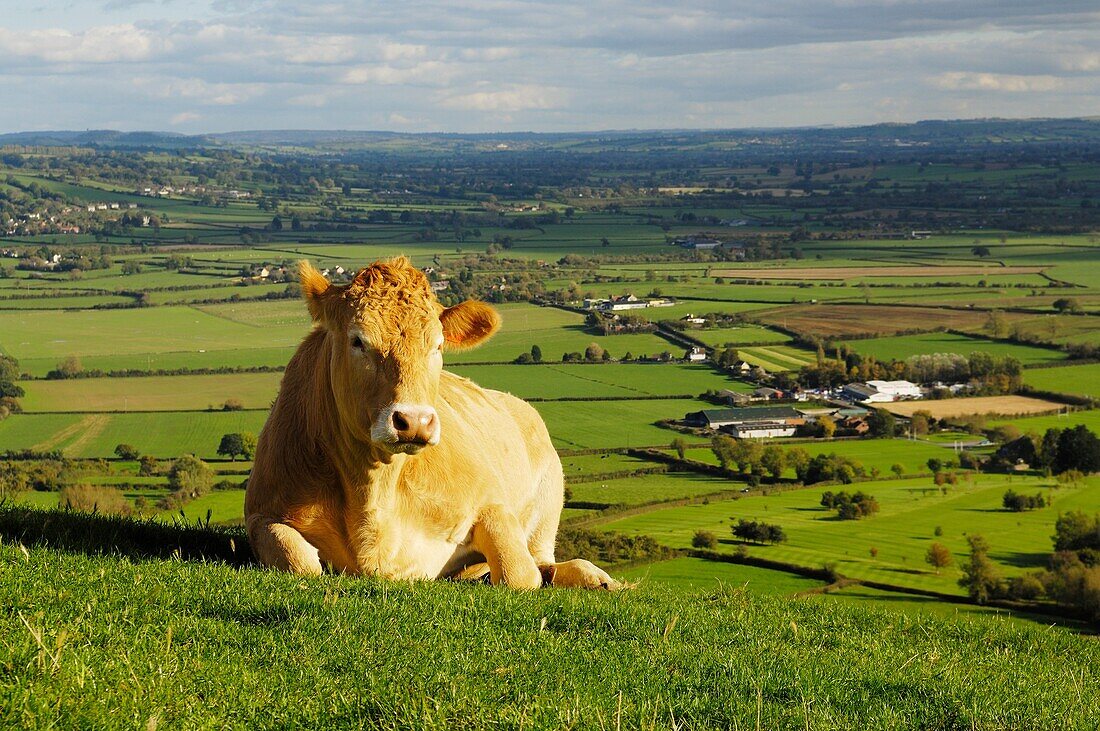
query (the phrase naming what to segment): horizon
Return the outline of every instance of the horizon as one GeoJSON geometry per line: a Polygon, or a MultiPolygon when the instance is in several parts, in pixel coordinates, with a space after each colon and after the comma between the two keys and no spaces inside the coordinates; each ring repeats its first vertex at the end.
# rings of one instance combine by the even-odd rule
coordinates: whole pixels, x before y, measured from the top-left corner
{"type": "Polygon", "coordinates": [[[1067,121],[1100,122],[1098,115],[1079,116],[970,117],[966,118],[922,118],[910,120],[876,122],[863,124],[837,124],[831,123],[776,126],[710,127],[619,128],[559,130],[522,129],[508,130],[457,131],[439,130],[408,131],[381,128],[265,127],[239,128],[188,132],[159,128],[108,128],[104,127],[70,128],[48,128],[0,129],[0,136],[59,133],[66,134],[116,133],[123,134],[157,134],[187,137],[219,136],[235,134],[306,133],[378,134],[383,135],[428,136],[437,135],[460,136],[570,135],[703,133],[774,132],[857,129],[894,126],[901,127],[928,124],[960,124],[984,122],[1018,123],[1027,122],[1056,122],[1067,121]]]}

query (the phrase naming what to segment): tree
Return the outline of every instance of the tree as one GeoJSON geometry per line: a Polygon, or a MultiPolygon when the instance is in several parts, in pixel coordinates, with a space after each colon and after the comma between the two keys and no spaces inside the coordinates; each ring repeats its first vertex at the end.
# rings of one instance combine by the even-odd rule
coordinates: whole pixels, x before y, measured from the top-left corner
{"type": "Polygon", "coordinates": [[[114,452],[120,459],[128,461],[137,461],[141,456],[137,448],[129,444],[121,443],[114,448],[114,452]]]}
{"type": "Polygon", "coordinates": [[[1053,308],[1060,313],[1071,313],[1076,314],[1081,312],[1082,310],[1081,306],[1078,300],[1074,298],[1058,298],[1052,304],[1053,308]]]}
{"type": "Polygon", "coordinates": [[[1057,453],[1051,465],[1055,473],[1060,473],[1074,468],[1086,474],[1100,472],[1100,440],[1084,424],[1080,424],[1075,427],[1063,430],[1058,436],[1057,443],[1057,453]]]}
{"type": "Polygon", "coordinates": [[[680,437],[675,437],[672,441],[670,446],[677,454],[681,460],[685,459],[686,447],[686,443],[684,439],[680,437]]]}
{"type": "Polygon", "coordinates": [[[995,565],[988,557],[989,545],[981,535],[974,534],[967,537],[970,548],[969,560],[961,567],[963,575],[958,582],[961,587],[967,589],[969,596],[980,604],[984,604],[998,590],[1000,583],[1000,575],[995,565]]]}
{"type": "Polygon", "coordinates": [[[595,362],[600,361],[604,359],[605,351],[601,346],[593,342],[586,347],[584,354],[584,359],[588,361],[595,362]]]}
{"type": "Polygon", "coordinates": [[[241,456],[246,459],[250,459],[254,456],[256,444],[256,437],[250,433],[230,433],[223,435],[217,451],[218,455],[229,456],[234,462],[237,456],[241,456]]]}
{"type": "Polygon", "coordinates": [[[48,374],[46,378],[63,379],[72,378],[79,374],[83,369],[82,364],[79,358],[75,356],[69,356],[59,363],[56,369],[48,374]]]}
{"type": "Polygon", "coordinates": [[[938,542],[933,542],[928,549],[925,558],[926,562],[935,568],[937,575],[941,569],[951,565],[953,559],[950,550],[944,545],[938,542]]]}
{"type": "Polygon", "coordinates": [[[206,463],[194,455],[184,455],[173,462],[168,474],[168,483],[173,491],[185,493],[192,497],[197,497],[208,492],[212,484],[213,473],[206,463]]]}
{"type": "Polygon", "coordinates": [[[279,215],[275,215],[272,219],[269,225],[270,229],[274,231],[282,231],[283,227],[283,223],[281,218],[279,215]]]}
{"type": "Polygon", "coordinates": [[[236,398],[230,398],[223,403],[222,410],[225,411],[240,411],[244,409],[244,406],[242,401],[236,398]]]}
{"type": "Polygon", "coordinates": [[[877,437],[890,437],[894,436],[896,425],[895,417],[890,412],[883,409],[873,409],[867,418],[867,423],[869,427],[869,435],[877,437]]]}
{"type": "Polygon", "coordinates": [[[760,464],[763,469],[775,479],[779,479],[786,465],[784,449],[776,445],[769,445],[763,448],[760,457],[760,464]]]}
{"type": "Polygon", "coordinates": [[[905,471],[905,467],[900,463],[894,463],[890,468],[891,472],[897,477],[900,478],[905,471]]]}
{"type": "Polygon", "coordinates": [[[811,459],[809,454],[804,448],[798,447],[792,447],[785,453],[785,460],[788,467],[794,470],[800,480],[804,479],[806,469],[811,459]]]}
{"type": "Polygon", "coordinates": [[[910,429],[913,435],[924,435],[928,434],[932,417],[931,413],[926,410],[921,410],[913,413],[910,419],[910,429]]]}
{"type": "Polygon", "coordinates": [[[836,423],[830,416],[820,416],[817,421],[822,437],[827,438],[832,438],[836,431],[836,423]]]}
{"type": "Polygon", "coordinates": [[[973,255],[983,258],[987,257],[991,255],[990,249],[987,246],[981,245],[972,247],[971,251],[973,255]]]}
{"type": "Polygon", "coordinates": [[[696,548],[705,549],[713,549],[717,547],[718,541],[714,533],[707,531],[697,530],[692,539],[692,546],[696,548]]]}
{"type": "Polygon", "coordinates": [[[542,363],[542,352],[540,347],[536,344],[531,347],[530,354],[531,358],[534,363],[542,363]]]}
{"type": "Polygon", "coordinates": [[[159,468],[157,460],[153,457],[148,455],[144,455],[139,458],[139,476],[151,476],[156,475],[159,468]]]}

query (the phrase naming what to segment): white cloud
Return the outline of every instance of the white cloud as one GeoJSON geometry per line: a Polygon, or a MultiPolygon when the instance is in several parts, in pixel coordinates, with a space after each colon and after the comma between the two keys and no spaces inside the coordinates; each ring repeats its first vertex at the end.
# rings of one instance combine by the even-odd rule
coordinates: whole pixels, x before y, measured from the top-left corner
{"type": "Polygon", "coordinates": [[[340,75],[340,83],[358,85],[368,84],[385,85],[410,84],[417,85],[439,85],[446,84],[456,71],[452,66],[438,61],[424,61],[408,67],[399,67],[388,64],[358,66],[347,70],[340,75]]]}
{"type": "Polygon", "coordinates": [[[192,112],[182,112],[175,115],[171,118],[170,123],[175,126],[198,120],[202,118],[200,114],[192,112]]]}
{"type": "Polygon", "coordinates": [[[951,91],[986,91],[1019,93],[1024,92],[1047,92],[1056,90],[1063,86],[1063,80],[1050,75],[1037,75],[1033,76],[987,73],[963,72],[956,71],[943,73],[931,79],[932,84],[939,88],[951,91]]]}
{"type": "Polygon", "coordinates": [[[451,109],[469,110],[483,112],[504,112],[511,113],[532,110],[546,110],[560,108],[564,103],[566,96],[561,89],[528,84],[526,85],[512,85],[506,88],[478,91],[445,97],[441,102],[441,106],[451,109]]]}
{"type": "Polygon", "coordinates": [[[83,31],[72,32],[68,30],[57,28],[24,32],[16,32],[0,28],[0,53],[12,57],[59,63],[98,64],[131,61],[142,61],[170,48],[170,43],[152,33],[138,28],[131,24],[93,27],[83,31]]]}

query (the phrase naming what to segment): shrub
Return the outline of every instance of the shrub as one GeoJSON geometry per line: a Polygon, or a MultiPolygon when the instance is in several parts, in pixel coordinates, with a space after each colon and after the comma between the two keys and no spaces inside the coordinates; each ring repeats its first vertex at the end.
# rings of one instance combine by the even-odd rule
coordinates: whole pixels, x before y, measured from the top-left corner
{"type": "Polygon", "coordinates": [[[692,546],[696,548],[705,549],[713,549],[717,547],[718,543],[717,537],[714,533],[707,531],[697,530],[692,539],[692,546]]]}
{"type": "Polygon", "coordinates": [[[96,512],[104,514],[127,515],[132,513],[132,506],[120,490],[109,486],[98,486],[82,484],[68,486],[62,489],[59,499],[59,506],[87,512],[96,512]]]}
{"type": "Polygon", "coordinates": [[[120,459],[130,461],[138,460],[141,456],[137,448],[129,444],[121,443],[114,448],[114,452],[120,459]]]}

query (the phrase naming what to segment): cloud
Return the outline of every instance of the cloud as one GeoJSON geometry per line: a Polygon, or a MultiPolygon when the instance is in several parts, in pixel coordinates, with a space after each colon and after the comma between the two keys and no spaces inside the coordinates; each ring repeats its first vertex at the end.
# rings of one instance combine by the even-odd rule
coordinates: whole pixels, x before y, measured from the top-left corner
{"type": "Polygon", "coordinates": [[[960,72],[947,72],[931,79],[933,85],[939,88],[952,91],[988,91],[1017,93],[1028,92],[1049,92],[1063,87],[1063,80],[1049,75],[1028,76],[988,73],[960,72]]]}
{"type": "Polygon", "coordinates": [[[449,96],[442,99],[441,104],[444,108],[485,112],[506,112],[510,113],[531,110],[547,110],[562,107],[566,95],[559,89],[527,84],[529,85],[512,85],[507,88],[481,91],[449,96]]]}
{"type": "Polygon", "coordinates": [[[170,43],[131,24],[93,27],[86,30],[74,32],[58,28],[20,32],[0,28],[0,52],[6,56],[59,63],[98,64],[145,60],[170,47],[170,43]]]}
{"type": "Polygon", "coordinates": [[[183,121],[225,129],[309,126],[360,128],[398,125],[408,130],[567,129],[763,126],[860,123],[934,117],[1100,115],[1100,8],[1091,0],[768,0],[684,0],[674,5],[654,0],[562,0],[549,4],[518,0],[427,0],[416,4],[361,0],[220,0],[191,4],[176,0],[72,0],[9,11],[0,30],[0,72],[8,99],[34,99],[0,106],[0,129],[58,126],[95,127],[120,118],[140,129],[200,110],[203,118],[183,121]]]}
{"type": "Polygon", "coordinates": [[[173,126],[184,124],[188,122],[196,121],[202,118],[200,114],[192,112],[181,112],[171,117],[170,122],[173,126]]]}

